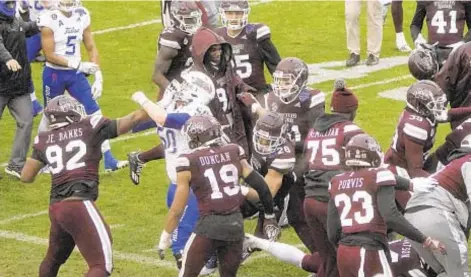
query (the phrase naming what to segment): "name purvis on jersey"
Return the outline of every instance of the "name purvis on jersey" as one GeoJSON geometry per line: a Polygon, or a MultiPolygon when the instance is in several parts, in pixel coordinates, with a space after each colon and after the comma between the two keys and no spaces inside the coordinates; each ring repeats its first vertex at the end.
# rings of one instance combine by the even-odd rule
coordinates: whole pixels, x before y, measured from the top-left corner
{"type": "MultiPolygon", "coordinates": [[[[188,144],[187,138],[182,134],[180,130],[159,126],[157,130],[160,138],[165,147],[165,154],[166,168],[168,177],[172,183],[176,184],[177,179],[176,175],[177,159],[181,154],[188,153],[190,150],[188,144]]],[[[167,113],[187,113],[191,116],[198,115],[211,115],[211,112],[207,106],[202,105],[198,103],[194,103],[183,107],[179,109],[175,109],[175,105],[171,105],[166,109],[167,113]]]]}
{"type": "MultiPolygon", "coordinates": [[[[84,30],[91,24],[90,12],[85,7],[79,7],[72,12],[72,16],[68,17],[64,16],[59,10],[48,10],[41,14],[37,21],[38,27],[46,27],[51,29],[54,33],[55,53],[60,56],[69,59],[81,60],[81,44],[83,37],[84,30]]],[[[73,70],[70,68],[61,66],[46,62],[47,66],[52,68],[66,70],[73,70]]]]}

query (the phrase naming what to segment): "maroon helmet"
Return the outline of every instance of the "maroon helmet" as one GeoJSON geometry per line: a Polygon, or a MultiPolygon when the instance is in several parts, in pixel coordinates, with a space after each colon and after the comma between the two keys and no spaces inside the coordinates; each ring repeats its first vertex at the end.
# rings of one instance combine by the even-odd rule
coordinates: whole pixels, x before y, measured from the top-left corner
{"type": "Polygon", "coordinates": [[[229,29],[234,30],[238,30],[244,28],[248,23],[248,17],[250,10],[249,4],[247,0],[223,0],[220,5],[219,9],[222,25],[229,29]]]}
{"type": "Polygon", "coordinates": [[[409,70],[412,76],[419,80],[431,80],[434,75],[439,71],[439,63],[436,51],[437,50],[425,48],[423,49],[417,49],[413,51],[409,57],[408,64],[409,70]]]}
{"type": "Polygon", "coordinates": [[[366,134],[358,134],[351,138],[347,144],[345,148],[345,165],[349,167],[379,167],[382,163],[382,154],[380,146],[375,139],[370,136],[366,134]]]}
{"type": "Polygon", "coordinates": [[[83,105],[79,103],[76,99],[68,95],[60,95],[50,100],[45,109],[44,114],[49,122],[51,130],[52,129],[60,128],[72,123],[81,121],[85,116],[86,118],[86,113],[83,105]]]}
{"type": "Polygon", "coordinates": [[[297,58],[289,57],[281,60],[277,66],[275,71],[273,74],[273,78],[274,82],[272,86],[275,94],[282,102],[286,103],[290,103],[294,101],[302,90],[307,84],[309,73],[308,68],[305,62],[297,58]]]}
{"type": "Polygon", "coordinates": [[[255,151],[263,155],[268,155],[276,151],[280,146],[284,144],[288,130],[288,125],[284,121],[282,117],[278,113],[272,112],[267,112],[262,116],[258,119],[255,125],[253,133],[253,143],[255,151]]]}
{"type": "Polygon", "coordinates": [[[203,146],[218,145],[222,144],[221,135],[222,137],[221,125],[213,116],[207,115],[200,116],[193,116],[187,121],[183,127],[182,132],[187,138],[190,149],[194,149],[203,146]]]}
{"type": "Polygon", "coordinates": [[[170,14],[172,15],[173,27],[174,27],[190,34],[194,34],[198,28],[202,26],[202,13],[195,1],[186,0],[184,1],[171,1],[170,14]]]}
{"type": "Polygon", "coordinates": [[[447,99],[446,95],[442,90],[435,82],[428,80],[423,80],[415,82],[409,89],[408,88],[406,102],[407,100],[407,106],[422,116],[427,117],[434,119],[438,115],[442,113],[446,110],[447,99]]]}

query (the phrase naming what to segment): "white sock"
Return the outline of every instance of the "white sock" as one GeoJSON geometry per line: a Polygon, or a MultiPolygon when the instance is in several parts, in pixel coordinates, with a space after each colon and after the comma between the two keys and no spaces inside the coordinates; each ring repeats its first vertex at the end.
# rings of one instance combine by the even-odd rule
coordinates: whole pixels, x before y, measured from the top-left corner
{"type": "Polygon", "coordinates": [[[396,40],[400,40],[405,41],[405,37],[403,32],[399,32],[401,33],[396,33],[396,40]]]}
{"type": "Polygon", "coordinates": [[[35,91],[34,91],[30,94],[31,100],[32,101],[36,101],[37,99],[35,93],[35,91]]]}
{"type": "Polygon", "coordinates": [[[256,238],[256,246],[259,248],[268,252],[275,257],[282,261],[296,266],[302,269],[302,261],[306,254],[299,249],[291,245],[278,242],[272,242],[264,239],[256,238]]]}

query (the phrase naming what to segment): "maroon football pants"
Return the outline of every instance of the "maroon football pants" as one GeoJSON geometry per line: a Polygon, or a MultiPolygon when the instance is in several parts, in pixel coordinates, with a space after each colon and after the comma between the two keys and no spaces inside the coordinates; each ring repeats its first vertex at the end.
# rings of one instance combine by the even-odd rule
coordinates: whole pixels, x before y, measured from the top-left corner
{"type": "Polygon", "coordinates": [[[199,235],[193,233],[190,237],[185,247],[182,267],[179,276],[184,277],[197,277],[201,270],[212,254],[216,252],[219,264],[219,270],[220,276],[229,277],[235,277],[241,263],[242,258],[243,240],[235,241],[227,241],[215,240],[199,235]]]}
{"type": "Polygon", "coordinates": [[[304,199],[304,208],[306,219],[311,231],[311,236],[314,240],[315,247],[320,257],[320,265],[317,274],[318,277],[339,277],[336,262],[336,252],[334,246],[329,242],[327,234],[327,217],[328,203],[319,201],[312,197],[308,197],[304,199]]]}
{"type": "Polygon", "coordinates": [[[89,268],[86,277],[105,277],[110,275],[113,267],[112,260],[112,241],[109,228],[93,202],[86,199],[86,201],[63,201],[52,204],[49,208],[49,214],[51,225],[50,230],[49,245],[46,256],[40,266],[39,273],[39,277],[53,277],[57,276],[60,266],[65,263],[76,245],[87,263],[89,268]]]}
{"type": "Polygon", "coordinates": [[[340,244],[338,248],[337,257],[337,263],[340,277],[372,277],[381,274],[381,276],[393,276],[386,256],[384,250],[366,250],[365,248],[358,246],[346,246],[340,244]]]}
{"type": "Polygon", "coordinates": [[[287,212],[288,223],[292,226],[296,233],[303,243],[313,254],[316,250],[314,240],[312,237],[309,226],[306,220],[303,202],[304,202],[305,195],[304,188],[297,185],[293,185],[289,193],[289,201],[288,205],[287,212]]]}

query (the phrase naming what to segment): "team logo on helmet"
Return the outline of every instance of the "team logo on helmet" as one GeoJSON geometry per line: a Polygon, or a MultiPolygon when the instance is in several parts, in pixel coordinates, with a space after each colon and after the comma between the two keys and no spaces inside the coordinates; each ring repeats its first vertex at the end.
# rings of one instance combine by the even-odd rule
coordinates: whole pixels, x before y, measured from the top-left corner
{"type": "Polygon", "coordinates": [[[441,114],[446,111],[446,107],[447,101],[446,94],[442,90],[435,82],[428,80],[422,80],[413,84],[408,90],[406,99],[408,107],[416,112],[422,116],[427,117],[434,119],[441,114]]]}
{"type": "Polygon", "coordinates": [[[183,127],[182,131],[183,135],[187,138],[190,149],[195,149],[202,146],[221,145],[222,143],[221,134],[222,136],[221,126],[219,122],[212,116],[208,115],[199,115],[192,117],[187,121],[183,127]]]}
{"type": "Polygon", "coordinates": [[[75,122],[81,121],[86,115],[83,105],[79,103],[76,99],[68,95],[60,95],[50,100],[45,109],[44,113],[50,125],[49,127],[52,129],[60,128],[75,122]]]}
{"type": "Polygon", "coordinates": [[[351,138],[347,144],[345,148],[345,165],[351,167],[379,167],[382,163],[382,154],[381,149],[379,145],[375,139],[370,136],[366,134],[358,134],[351,138]]]}

